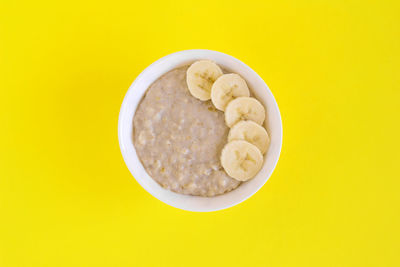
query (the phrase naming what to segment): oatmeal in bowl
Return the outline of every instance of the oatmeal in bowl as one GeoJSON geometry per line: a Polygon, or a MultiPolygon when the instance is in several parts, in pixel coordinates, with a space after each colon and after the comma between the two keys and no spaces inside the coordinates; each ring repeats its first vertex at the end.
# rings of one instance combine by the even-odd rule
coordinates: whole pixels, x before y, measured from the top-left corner
{"type": "Polygon", "coordinates": [[[239,60],[219,52],[207,50],[186,50],[169,55],[155,62],[139,75],[127,93],[121,108],[119,120],[119,137],[120,147],[126,164],[137,181],[151,194],[162,201],[177,208],[194,211],[212,211],[226,208],[242,202],[256,192],[269,178],[279,158],[282,140],[282,128],[279,110],[272,94],[262,79],[252,70],[239,60]]]}
{"type": "Polygon", "coordinates": [[[228,135],[228,128],[224,122],[224,114],[213,107],[211,101],[200,101],[191,95],[186,84],[186,73],[189,66],[183,66],[175,69],[163,75],[150,86],[138,107],[133,120],[134,133],[133,140],[137,154],[149,175],[164,188],[182,194],[204,196],[213,196],[222,194],[236,188],[240,182],[228,176],[222,168],[220,164],[219,156],[228,135]]]}

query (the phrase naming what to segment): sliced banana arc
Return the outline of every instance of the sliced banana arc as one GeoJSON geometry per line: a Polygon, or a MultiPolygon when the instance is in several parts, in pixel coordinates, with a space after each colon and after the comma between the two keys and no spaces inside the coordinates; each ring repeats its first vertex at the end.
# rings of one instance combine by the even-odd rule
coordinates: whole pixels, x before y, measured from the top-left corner
{"type": "Polygon", "coordinates": [[[246,181],[254,177],[258,173],[262,166],[263,162],[263,157],[259,149],[254,145],[246,141],[240,140],[236,140],[226,144],[222,151],[221,156],[221,164],[224,169],[229,176],[237,180],[242,181],[246,181]]]}
{"type": "Polygon", "coordinates": [[[228,137],[228,142],[222,150],[220,158],[221,164],[227,174],[231,177],[239,181],[246,181],[254,177],[261,170],[263,163],[263,155],[267,150],[270,143],[270,139],[266,130],[261,126],[265,119],[266,114],[265,109],[261,103],[256,99],[250,96],[250,92],[245,80],[239,74],[224,74],[218,65],[209,60],[200,60],[195,62],[188,68],[187,73],[186,80],[190,93],[196,98],[200,100],[205,101],[210,99],[214,105],[218,110],[225,111],[225,121],[227,126],[231,128],[228,137]]]}
{"type": "Polygon", "coordinates": [[[188,88],[191,94],[195,97],[203,101],[211,99],[211,88],[213,84],[223,73],[219,66],[213,62],[209,60],[200,60],[195,62],[188,68],[187,73],[187,77],[186,77],[188,88]]]}
{"type": "Polygon", "coordinates": [[[212,102],[217,109],[224,111],[228,103],[234,99],[238,97],[246,96],[250,96],[250,92],[245,80],[240,77],[240,75],[232,73],[233,74],[225,74],[219,77],[212,86],[211,91],[211,98],[212,102]]]}
{"type": "Polygon", "coordinates": [[[248,142],[256,146],[260,151],[263,155],[267,151],[270,141],[269,136],[267,132],[263,127],[252,121],[240,121],[231,128],[229,132],[228,138],[228,142],[235,140],[243,140],[248,142]]]}
{"type": "Polygon", "coordinates": [[[232,127],[233,125],[242,120],[250,120],[260,125],[264,122],[265,118],[265,110],[263,106],[259,101],[254,98],[250,97],[239,97],[229,102],[225,110],[225,121],[228,127],[232,127]]]}

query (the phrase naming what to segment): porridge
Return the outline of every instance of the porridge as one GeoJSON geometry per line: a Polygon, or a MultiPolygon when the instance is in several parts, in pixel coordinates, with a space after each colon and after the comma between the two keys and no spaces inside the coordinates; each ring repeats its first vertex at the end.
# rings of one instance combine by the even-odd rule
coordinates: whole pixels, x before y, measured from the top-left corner
{"type": "Polygon", "coordinates": [[[149,175],[163,187],[178,193],[202,196],[213,196],[223,194],[239,186],[240,182],[228,176],[220,165],[220,153],[226,142],[229,130],[224,121],[224,113],[216,109],[210,101],[203,102],[193,97],[189,91],[186,81],[186,72],[189,67],[182,67],[171,71],[162,76],[151,85],[138,107],[134,117],[134,143],[138,156],[149,175]]]}
{"type": "Polygon", "coordinates": [[[223,194],[232,190],[239,186],[241,182],[247,181],[255,177],[262,167],[264,160],[263,154],[267,152],[270,140],[267,132],[263,125],[266,115],[264,106],[254,97],[250,96],[250,91],[245,80],[239,75],[234,73],[224,74],[220,67],[212,61],[206,60],[199,60],[188,66],[177,68],[165,74],[158,79],[148,88],[135,113],[133,120],[133,141],[138,156],[148,174],[164,188],[182,194],[210,197],[223,194]]]}

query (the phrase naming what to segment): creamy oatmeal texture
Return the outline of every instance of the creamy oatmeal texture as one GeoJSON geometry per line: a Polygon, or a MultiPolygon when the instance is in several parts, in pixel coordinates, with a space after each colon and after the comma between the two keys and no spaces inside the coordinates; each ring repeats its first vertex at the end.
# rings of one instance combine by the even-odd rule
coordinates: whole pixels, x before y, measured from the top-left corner
{"type": "Polygon", "coordinates": [[[240,182],[228,176],[221,166],[220,159],[221,150],[226,143],[229,129],[225,124],[223,112],[216,110],[211,101],[201,101],[193,97],[189,92],[186,81],[186,73],[188,66],[176,69],[167,73],[154,82],[149,88],[137,109],[133,120],[134,124],[134,144],[138,155],[148,174],[163,187],[178,193],[201,196],[213,196],[223,194],[239,186],[240,182]]]}

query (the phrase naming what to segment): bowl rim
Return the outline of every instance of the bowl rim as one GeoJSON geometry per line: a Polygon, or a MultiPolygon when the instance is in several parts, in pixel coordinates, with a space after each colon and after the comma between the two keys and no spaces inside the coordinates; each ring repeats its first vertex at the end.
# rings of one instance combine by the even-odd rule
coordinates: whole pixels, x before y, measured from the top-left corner
{"type": "MultiPolygon", "coordinates": [[[[234,57],[224,53],[212,50],[202,49],[192,49],[188,50],[184,50],[172,53],[158,59],[147,67],[138,75],[130,86],[125,95],[120,109],[118,121],[118,137],[120,150],[125,163],[134,179],[149,193],[154,197],[166,204],[184,210],[200,212],[207,212],[221,210],[240,204],[255,194],[269,179],[275,169],[281,154],[283,139],[283,135],[282,120],[279,108],[274,96],[265,81],[252,69],[244,63],[234,57]],[[181,57],[194,57],[190,61],[192,62],[201,58],[195,56],[196,54],[220,56],[225,57],[231,61],[239,65],[247,71],[256,76],[263,84],[268,93],[276,111],[276,117],[278,120],[279,133],[280,132],[277,154],[268,173],[259,185],[255,187],[250,193],[239,199],[228,204],[216,207],[200,208],[188,207],[175,202],[174,200],[170,201],[163,199],[158,195],[151,191],[141,177],[138,177],[134,174],[135,170],[132,165],[127,151],[125,145],[125,139],[123,135],[123,131],[124,127],[123,122],[127,104],[128,106],[128,98],[132,97],[132,93],[138,81],[142,80],[145,75],[149,75],[149,72],[160,64],[181,57]]],[[[191,198],[214,199],[227,194],[236,190],[236,189],[222,195],[213,197],[202,197],[185,195],[172,192],[172,194],[178,195],[182,198],[191,198]]],[[[140,103],[140,102],[147,90],[148,86],[140,94],[139,100],[134,108],[133,117],[140,103]]],[[[132,140],[131,140],[134,153],[137,158],[136,163],[145,169],[137,156],[132,140]]],[[[179,63],[175,63],[173,69],[183,64],[182,58],[179,63]]],[[[167,72],[157,76],[153,81],[157,79],[167,72]]],[[[263,167],[266,165],[266,160],[264,160],[263,167]]],[[[157,184],[162,190],[166,190],[159,185],[157,184]]],[[[149,176],[146,171],[147,176],[149,176]]]]}

